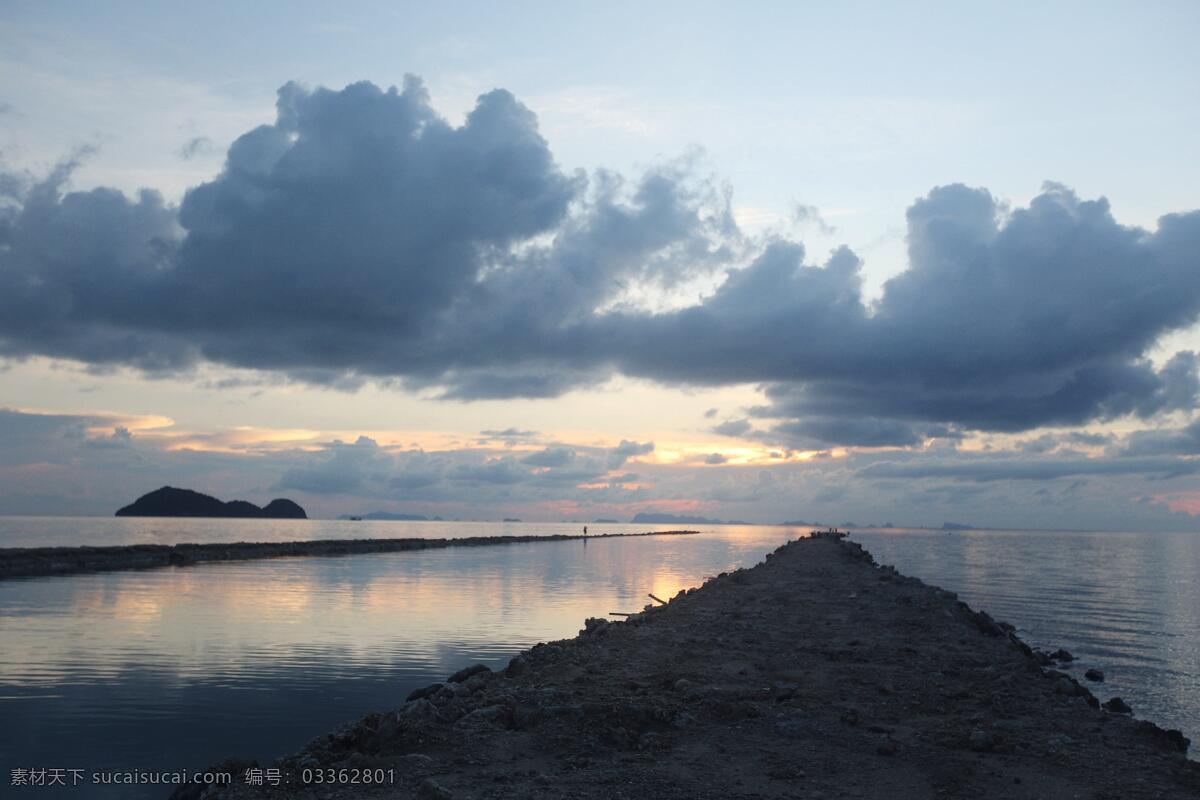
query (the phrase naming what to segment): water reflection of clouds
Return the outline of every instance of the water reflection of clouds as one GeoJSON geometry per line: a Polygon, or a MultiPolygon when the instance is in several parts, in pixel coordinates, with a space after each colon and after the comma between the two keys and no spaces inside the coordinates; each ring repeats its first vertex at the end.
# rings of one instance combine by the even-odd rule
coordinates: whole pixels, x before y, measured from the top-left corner
{"type": "MultiPolygon", "coordinates": [[[[290,651],[310,664],[315,653],[337,650],[339,658],[359,662],[404,659],[433,664],[439,642],[448,638],[475,647],[519,649],[538,640],[573,635],[585,617],[642,608],[651,592],[665,598],[753,552],[758,557],[785,537],[752,530],[752,544],[727,542],[718,537],[655,538],[533,544],[326,559],[296,559],[203,565],[199,567],[59,578],[0,585],[7,657],[0,665],[0,681],[20,680],[32,664],[74,664],[81,670],[102,667],[108,675],[127,667],[150,665],[184,674],[258,672],[264,659],[286,663],[290,651]],[[14,588],[37,588],[40,599],[24,626],[12,614],[14,588]]],[[[41,673],[53,682],[54,670],[41,673]]]]}
{"type": "MultiPolygon", "coordinates": [[[[268,758],[343,720],[400,703],[407,691],[477,659],[497,666],[533,642],[572,636],[586,617],[641,609],[651,592],[663,598],[738,564],[753,563],[797,531],[763,527],[728,528],[699,536],[558,542],[344,557],[209,564],[198,567],[0,582],[0,696],[29,696],[25,701],[0,700],[0,713],[20,723],[0,732],[0,754],[34,756],[57,740],[86,749],[79,737],[104,735],[104,752],[134,764],[149,740],[180,763],[207,752],[237,719],[237,732],[212,758],[237,752],[268,758]],[[176,719],[188,718],[193,732],[179,738],[176,719]]],[[[1192,578],[1200,565],[1200,538],[1006,533],[873,532],[855,534],[882,562],[959,592],[966,600],[1022,627],[1037,646],[1065,646],[1111,674],[1101,694],[1123,694],[1148,716],[1195,733],[1200,704],[1198,678],[1183,665],[1200,663],[1200,597],[1192,578]]]]}
{"type": "Polygon", "coordinates": [[[75,753],[81,762],[145,766],[152,753],[156,762],[202,764],[233,753],[268,758],[298,746],[310,736],[366,711],[398,705],[409,689],[438,678],[474,659],[499,667],[516,652],[536,642],[574,635],[586,617],[641,608],[650,592],[666,597],[740,561],[753,562],[788,537],[786,531],[758,528],[697,537],[577,541],[347,557],[209,564],[196,567],[0,582],[0,697],[0,710],[11,723],[0,734],[0,753],[6,761],[35,761],[48,752],[75,753]]]}

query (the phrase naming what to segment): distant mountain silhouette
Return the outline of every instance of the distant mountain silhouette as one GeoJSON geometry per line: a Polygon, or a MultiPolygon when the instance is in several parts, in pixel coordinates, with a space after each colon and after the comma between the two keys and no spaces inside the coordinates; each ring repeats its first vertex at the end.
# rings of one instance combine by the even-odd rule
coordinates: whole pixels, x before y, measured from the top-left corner
{"type": "Polygon", "coordinates": [[[950,522],[944,522],[941,530],[952,531],[966,531],[975,529],[975,526],[965,524],[950,522]]]}
{"type": "Polygon", "coordinates": [[[630,522],[634,524],[732,524],[745,525],[750,523],[739,521],[727,521],[696,516],[678,515],[655,512],[643,512],[635,515],[630,522]]]}
{"type": "Polygon", "coordinates": [[[265,518],[276,518],[307,519],[306,511],[298,504],[289,499],[283,498],[278,498],[269,502],[262,510],[262,516],[265,518]]]}
{"type": "Polygon", "coordinates": [[[377,511],[359,515],[343,515],[338,518],[342,520],[349,520],[353,519],[373,521],[442,521],[442,517],[429,517],[419,514],[397,513],[381,511],[377,511]]]}
{"type": "Polygon", "coordinates": [[[264,518],[306,519],[307,515],[303,508],[289,499],[274,499],[264,508],[242,500],[223,502],[215,498],[195,491],[166,486],[142,496],[133,503],[118,510],[115,516],[172,517],[264,518]]]}

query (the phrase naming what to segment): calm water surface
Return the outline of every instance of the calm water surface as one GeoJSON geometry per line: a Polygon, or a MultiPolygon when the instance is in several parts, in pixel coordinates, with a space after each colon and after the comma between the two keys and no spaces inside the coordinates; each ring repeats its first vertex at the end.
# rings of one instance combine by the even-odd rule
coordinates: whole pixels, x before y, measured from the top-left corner
{"type": "MultiPolygon", "coordinates": [[[[641,609],[648,591],[665,598],[720,571],[757,562],[767,552],[804,531],[770,526],[706,526],[701,536],[531,544],[329,558],[272,560],[0,582],[0,768],[0,795],[7,794],[10,769],[22,767],[101,769],[196,769],[232,754],[269,760],[344,721],[401,703],[408,692],[475,660],[497,667],[535,642],[575,635],[585,617],[641,609]]],[[[969,602],[1011,622],[1035,646],[1066,647],[1079,657],[1075,672],[1099,665],[1109,678],[1097,695],[1123,695],[1141,716],[1200,735],[1200,595],[1193,580],[1200,566],[1200,536],[1188,534],[958,533],[864,531],[854,534],[880,561],[956,592],[969,602]]],[[[0,518],[1,545],[258,540],[575,532],[575,526],[485,523],[408,523],[106,519],[40,520],[0,518]]],[[[89,786],[62,794],[81,797],[163,797],[162,789],[106,795],[89,786]]],[[[594,525],[592,532],[632,530],[630,526],[594,525]]]]}
{"type": "MultiPolygon", "coordinates": [[[[90,517],[0,517],[0,547],[30,547],[64,545],[90,545],[167,544],[253,541],[257,542],[384,538],[458,538],[474,536],[581,534],[582,524],[427,521],[264,520],[253,519],[90,517]]],[[[677,529],[681,526],[653,525],[589,524],[589,532],[634,532],[677,529]]]]}
{"type": "Polygon", "coordinates": [[[1105,672],[1105,683],[1090,686],[1101,701],[1119,695],[1132,705],[1135,714],[1169,728],[1179,728],[1194,741],[1191,758],[1200,751],[1200,583],[1200,533],[1147,533],[996,531],[952,533],[929,531],[863,531],[853,534],[880,562],[893,564],[903,572],[957,593],[974,607],[1017,626],[1018,632],[1031,646],[1053,649],[1065,646],[1077,659],[1069,670],[1081,680],[1084,670],[1094,666],[1105,672]]]}

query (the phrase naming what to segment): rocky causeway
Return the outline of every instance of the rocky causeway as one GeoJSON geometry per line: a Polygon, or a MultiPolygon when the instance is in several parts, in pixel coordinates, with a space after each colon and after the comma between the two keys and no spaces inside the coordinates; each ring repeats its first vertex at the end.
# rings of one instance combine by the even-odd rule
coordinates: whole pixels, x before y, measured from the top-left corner
{"type": "Polygon", "coordinates": [[[720,575],[623,620],[588,619],[577,638],[536,645],[495,673],[478,664],[398,700],[395,708],[374,713],[315,739],[297,753],[263,766],[234,759],[217,766],[235,773],[231,787],[180,787],[173,798],[245,798],[596,798],[879,798],[1087,798],[1091,799],[1200,798],[1200,764],[1186,758],[1187,738],[1130,715],[1125,705],[1097,695],[1073,675],[1070,653],[1038,653],[1019,640],[1011,626],[971,609],[953,594],[880,566],[856,543],[824,535],[785,544],[757,566],[720,575]],[[242,781],[247,770],[278,770],[280,786],[249,786],[242,781]],[[362,783],[368,773],[384,782],[362,783]]]}
{"type": "Polygon", "coordinates": [[[88,546],[26,548],[0,548],[0,579],[120,570],[191,566],[202,563],[287,557],[336,556],[420,550],[436,548],[480,546],[644,536],[690,535],[696,531],[666,531],[641,533],[609,533],[590,536],[572,535],[526,535],[449,538],[387,538],[269,542],[249,542],[161,545],[148,544],[92,547],[88,546]]]}

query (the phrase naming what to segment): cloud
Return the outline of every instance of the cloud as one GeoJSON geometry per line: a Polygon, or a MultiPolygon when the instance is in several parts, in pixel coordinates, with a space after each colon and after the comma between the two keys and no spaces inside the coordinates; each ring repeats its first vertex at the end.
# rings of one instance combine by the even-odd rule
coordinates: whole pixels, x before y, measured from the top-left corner
{"type": "Polygon", "coordinates": [[[539,437],[538,432],[510,427],[506,429],[492,429],[480,431],[478,442],[483,445],[498,441],[503,442],[506,447],[511,448],[515,447],[519,444],[532,442],[539,437]]]}
{"type": "Polygon", "coordinates": [[[467,483],[509,485],[525,482],[529,478],[530,474],[528,470],[520,466],[514,459],[505,457],[490,459],[481,464],[459,465],[449,472],[449,479],[467,483]]]}
{"type": "Polygon", "coordinates": [[[1130,432],[1119,451],[1122,455],[1137,456],[1181,455],[1188,456],[1200,455],[1200,420],[1181,428],[1130,432]]]}
{"type": "Polygon", "coordinates": [[[1168,215],[1154,232],[1117,225],[1104,200],[1082,201],[1060,186],[1051,185],[1026,208],[1006,213],[986,191],[953,186],[936,189],[908,210],[910,268],[886,284],[881,300],[869,310],[859,295],[859,260],[847,250],[838,251],[822,267],[806,266],[802,247],[773,243],[747,269],[733,273],[711,298],[697,306],[647,320],[621,319],[612,335],[625,335],[623,370],[633,374],[690,382],[765,381],[771,405],[756,414],[785,421],[777,432],[784,443],[797,433],[847,443],[875,440],[900,444],[955,430],[1021,431],[1048,425],[1070,426],[1132,414],[1141,417],[1194,406],[1198,389],[1195,353],[1181,352],[1158,370],[1144,356],[1162,333],[1193,323],[1200,308],[1200,269],[1186,242],[1200,243],[1200,214],[1168,215]],[[654,347],[634,348],[637,339],[656,342],[654,347]]]}
{"type": "Polygon", "coordinates": [[[344,494],[364,490],[369,482],[378,481],[392,470],[392,461],[373,439],[361,435],[354,443],[348,444],[341,441],[333,441],[319,454],[309,459],[309,463],[285,470],[276,487],[281,490],[292,489],[313,494],[344,494]]]}
{"type": "Polygon", "coordinates": [[[279,92],[276,122],[247,132],[231,145],[221,175],[188,191],[179,209],[166,207],[157,193],[143,192],[135,202],[112,190],[63,193],[68,167],[33,187],[5,221],[2,348],[9,353],[34,352],[98,363],[128,363],[147,369],[183,368],[201,359],[265,369],[401,374],[420,371],[421,353],[404,345],[436,314],[473,289],[486,255],[555,228],[579,190],[579,180],[558,171],[531,113],[501,89],[482,96],[462,127],[451,127],[433,112],[420,81],[409,80],[401,92],[357,83],[339,92],[286,85],[279,92]]]}
{"type": "Polygon", "coordinates": [[[440,399],[465,401],[522,398],[553,398],[573,389],[599,383],[607,376],[595,371],[572,370],[568,367],[558,369],[547,367],[514,370],[492,369],[481,369],[466,371],[448,371],[433,379],[420,379],[409,382],[415,386],[430,383],[449,386],[438,395],[440,399]]]}
{"type": "Polygon", "coordinates": [[[711,453],[704,457],[704,463],[707,465],[718,465],[727,463],[729,458],[719,453],[711,453]]]}
{"type": "Polygon", "coordinates": [[[559,446],[552,446],[528,455],[520,459],[522,463],[537,467],[564,467],[573,462],[577,456],[573,448],[559,446]]]}
{"type": "Polygon", "coordinates": [[[618,446],[609,450],[607,463],[610,470],[619,468],[625,464],[628,459],[639,456],[648,454],[654,451],[655,447],[653,442],[640,443],[628,440],[621,440],[618,446]]]}
{"type": "Polygon", "coordinates": [[[198,136],[192,138],[179,148],[179,157],[184,160],[189,160],[198,155],[212,150],[214,146],[212,140],[205,136],[198,136]]]}
{"type": "Polygon", "coordinates": [[[492,439],[526,439],[538,436],[536,431],[518,429],[513,427],[500,430],[496,429],[480,430],[480,435],[485,438],[492,439]]]}
{"type": "Polygon", "coordinates": [[[728,420],[713,426],[712,431],[719,434],[734,437],[744,436],[752,430],[752,425],[748,419],[740,419],[738,420],[728,420]]]}
{"type": "Polygon", "coordinates": [[[163,483],[194,488],[224,498],[239,497],[262,503],[281,495],[293,497],[315,517],[380,509],[464,519],[510,515],[532,520],[623,518],[655,506],[681,513],[769,522],[789,519],[892,521],[938,526],[946,519],[969,519],[973,524],[1030,527],[1084,527],[1135,530],[1196,530],[1200,520],[1177,510],[1196,507],[1195,479],[1200,461],[1189,457],[1122,455],[1118,441],[1099,457],[1024,452],[982,453],[862,450],[836,457],[784,461],[737,469],[703,469],[704,454],[675,463],[644,461],[635,473],[608,471],[611,449],[560,441],[538,450],[515,452],[500,443],[425,451],[381,444],[368,437],[279,445],[281,432],[257,431],[275,445],[263,448],[245,440],[243,430],[192,431],[147,427],[148,420],[110,415],[37,414],[0,410],[0,513],[107,514],[163,483]],[[562,465],[541,466],[521,461],[530,456],[562,465]],[[200,450],[204,441],[224,449],[200,450]],[[555,455],[562,450],[574,452],[573,459],[555,455]],[[180,450],[180,441],[197,444],[180,450]]]}
{"type": "Polygon", "coordinates": [[[902,421],[870,417],[852,418],[837,416],[815,416],[775,425],[771,431],[771,438],[799,448],[818,448],[834,444],[870,447],[900,446],[905,447],[919,444],[929,437],[932,431],[927,427],[922,429],[902,421]]]}
{"type": "Polygon", "coordinates": [[[95,417],[53,414],[30,414],[0,407],[0,466],[25,464],[41,462],[50,463],[67,461],[72,455],[75,447],[86,440],[88,429],[101,421],[95,417]]]}
{"type": "Polygon", "coordinates": [[[856,473],[861,478],[895,478],[914,479],[937,478],[982,482],[1009,480],[1028,481],[1041,481],[1074,476],[1094,476],[1133,475],[1173,477],[1200,473],[1200,461],[1166,458],[1139,458],[1117,459],[1091,458],[1050,458],[1046,459],[992,459],[947,461],[925,460],[913,463],[881,462],[865,467],[856,473]]]}
{"type": "Polygon", "coordinates": [[[821,234],[830,235],[835,234],[837,229],[825,220],[817,206],[798,204],[793,205],[792,216],[793,221],[799,225],[810,225],[821,234]]]}
{"type": "Polygon", "coordinates": [[[133,442],[133,435],[127,427],[121,426],[116,426],[113,430],[112,434],[108,436],[100,436],[92,437],[87,440],[87,446],[95,448],[127,448],[131,446],[133,442]]]}
{"type": "Polygon", "coordinates": [[[1062,437],[1067,443],[1080,446],[1095,447],[1102,446],[1111,443],[1114,438],[1113,434],[1105,433],[1099,433],[1079,432],[1069,432],[1062,437]]]}
{"type": "MultiPolygon", "coordinates": [[[[275,120],[245,133],[229,147],[221,175],[190,190],[176,209],[151,190],[131,199],[111,189],[68,192],[69,162],[40,182],[7,177],[2,185],[13,201],[0,206],[0,355],[73,358],[99,369],[122,364],[157,374],[177,374],[209,361],[352,390],[373,378],[457,400],[555,396],[604,381],[615,372],[676,385],[762,384],[769,402],[752,414],[766,423],[760,436],[783,447],[909,447],[974,431],[1016,432],[1192,409],[1200,391],[1198,356],[1182,351],[1158,368],[1147,357],[1163,334],[1194,324],[1200,311],[1200,212],[1165,215],[1152,230],[1118,224],[1105,199],[1082,200],[1064,186],[1049,183],[1025,208],[1009,208],[984,189],[948,184],[916,200],[906,213],[908,264],[870,305],[862,296],[862,261],[845,247],[814,263],[799,243],[773,238],[753,242],[737,231],[727,187],[699,173],[695,156],[662,163],[633,178],[605,171],[568,174],[559,168],[531,110],[501,88],[481,96],[461,126],[451,125],[434,111],[422,82],[410,77],[399,90],[358,82],[339,91],[288,84],[279,89],[275,120]],[[698,280],[717,278],[716,289],[689,305],[655,302],[698,280]]],[[[733,419],[715,428],[729,435],[748,435],[750,422],[733,419]]]]}

